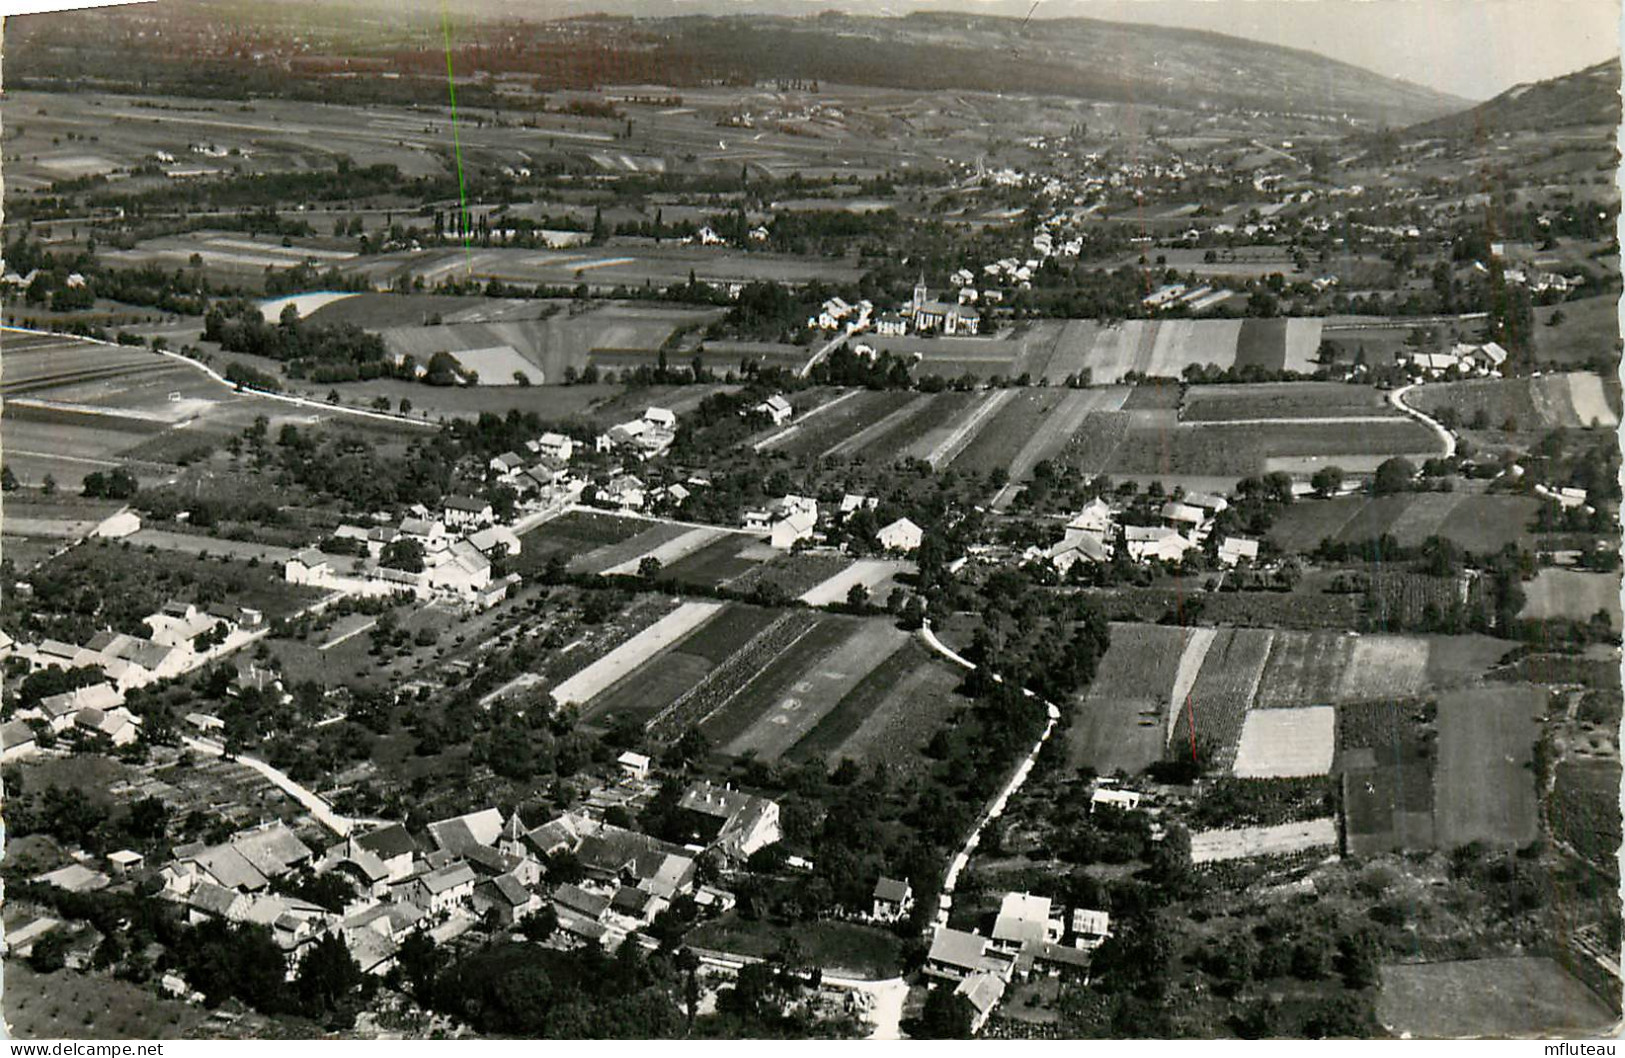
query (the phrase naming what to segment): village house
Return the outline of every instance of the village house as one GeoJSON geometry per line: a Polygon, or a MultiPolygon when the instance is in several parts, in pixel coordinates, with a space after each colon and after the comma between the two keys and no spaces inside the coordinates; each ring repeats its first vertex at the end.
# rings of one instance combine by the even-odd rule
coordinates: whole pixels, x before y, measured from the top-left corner
{"type": "Polygon", "coordinates": [[[971,1008],[970,1030],[973,1035],[979,1033],[986,1024],[1002,998],[1007,987],[1004,979],[997,974],[985,971],[979,971],[965,978],[955,987],[954,994],[963,997],[971,1008]]]}
{"type": "Polygon", "coordinates": [[[719,849],[732,859],[745,859],[755,852],[780,840],[779,807],[775,801],[702,780],[689,788],[679,800],[679,809],[696,843],[719,849]]]}
{"type": "Polygon", "coordinates": [[[1052,915],[1052,901],[1047,897],[1021,892],[1011,892],[1004,895],[992,934],[992,945],[1013,954],[1029,943],[1055,943],[1061,940],[1065,927],[1061,919],[1052,915]]]}
{"type": "Polygon", "coordinates": [[[790,420],[793,415],[793,409],[789,402],[781,395],[774,394],[752,408],[753,412],[764,415],[775,425],[782,425],[790,420]]]}
{"type": "Polygon", "coordinates": [[[514,927],[528,915],[539,909],[543,903],[542,897],[529,889],[512,874],[501,874],[477,883],[472,892],[471,901],[473,910],[480,915],[492,915],[501,926],[514,927]]]}
{"type": "Polygon", "coordinates": [[[1101,910],[1091,910],[1079,908],[1073,910],[1070,922],[1073,946],[1078,949],[1091,951],[1097,948],[1111,936],[1109,912],[1101,910]]]}
{"type": "Polygon", "coordinates": [[[875,320],[873,330],[877,335],[888,337],[905,337],[908,330],[908,321],[902,316],[895,312],[881,313],[875,320]]]}
{"type": "Polygon", "coordinates": [[[1124,530],[1125,542],[1131,559],[1137,562],[1152,560],[1178,562],[1193,545],[1175,529],[1161,526],[1126,526],[1124,530]]]}
{"type": "Polygon", "coordinates": [[[645,506],[646,498],[645,486],[642,480],[632,474],[619,474],[610,479],[606,484],[595,492],[595,497],[599,502],[609,504],[626,511],[640,510],[645,506]]]}
{"type": "Polygon", "coordinates": [[[907,517],[898,519],[879,530],[876,538],[883,550],[897,552],[912,552],[918,550],[923,540],[923,530],[907,517]]]}
{"type": "Polygon", "coordinates": [[[1218,550],[1218,556],[1221,563],[1230,568],[1241,562],[1252,562],[1257,560],[1259,549],[1259,541],[1238,537],[1226,537],[1221,543],[1218,550]]]}
{"type": "Polygon", "coordinates": [[[501,812],[495,808],[490,808],[427,824],[426,829],[436,848],[454,855],[461,855],[473,846],[495,847],[502,834],[505,820],[501,812]]]}
{"type": "Polygon", "coordinates": [[[882,876],[878,880],[872,894],[871,919],[876,922],[891,923],[901,920],[912,910],[914,899],[911,884],[906,880],[899,880],[882,876]]]}
{"type": "Polygon", "coordinates": [[[396,888],[406,900],[424,907],[434,914],[444,914],[467,908],[473,896],[478,877],[468,864],[459,860],[414,877],[396,888]]]}
{"type": "Polygon", "coordinates": [[[16,715],[22,719],[38,718],[44,720],[53,732],[62,733],[75,725],[77,716],[83,711],[90,710],[100,715],[121,705],[122,697],[117,690],[107,683],[98,683],[43,698],[35,709],[21,711],[16,715]]]}
{"type": "Polygon", "coordinates": [[[509,451],[492,458],[488,465],[490,470],[499,475],[508,475],[516,472],[524,466],[525,458],[515,452],[509,451]]]}
{"type": "Polygon", "coordinates": [[[628,750],[622,753],[617,759],[617,764],[625,775],[631,778],[639,780],[646,780],[649,776],[652,762],[649,756],[628,750]]]}
{"type": "Polygon", "coordinates": [[[301,585],[322,585],[333,575],[333,567],[330,559],[316,548],[309,548],[296,554],[287,560],[284,569],[285,580],[290,583],[301,585]]]}
{"type": "Polygon", "coordinates": [[[1205,513],[1199,508],[1175,501],[1169,501],[1164,504],[1159,513],[1164,524],[1168,527],[1189,534],[1193,534],[1202,527],[1206,520],[1205,513]]]}
{"type": "Polygon", "coordinates": [[[546,459],[563,463],[568,463],[574,454],[575,442],[570,436],[554,432],[547,432],[534,442],[534,453],[546,459]]]}
{"type": "Polygon", "coordinates": [[[106,737],[115,748],[128,745],[136,741],[140,732],[139,721],[126,709],[122,707],[106,711],[98,708],[82,708],[75,714],[73,724],[75,730],[89,737],[106,737]]]}
{"type": "Polygon", "coordinates": [[[982,971],[1007,976],[1010,964],[1009,960],[990,950],[989,940],[984,936],[940,926],[934,931],[924,967],[927,976],[958,982],[982,971]]]}
{"type": "Polygon", "coordinates": [[[463,495],[453,495],[443,502],[442,521],[448,528],[456,530],[467,530],[490,523],[494,520],[493,510],[489,501],[463,495]]]}

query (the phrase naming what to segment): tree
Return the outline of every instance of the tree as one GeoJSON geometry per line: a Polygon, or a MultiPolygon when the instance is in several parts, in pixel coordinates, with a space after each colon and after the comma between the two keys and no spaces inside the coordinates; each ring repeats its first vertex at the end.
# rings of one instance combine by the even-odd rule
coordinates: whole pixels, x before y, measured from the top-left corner
{"type": "Polygon", "coordinates": [[[938,986],[930,989],[920,1016],[907,1026],[908,1037],[916,1039],[968,1039],[971,1035],[973,1012],[968,1000],[947,986],[938,986]]]}
{"type": "Polygon", "coordinates": [[[868,607],[870,597],[870,592],[867,586],[861,583],[854,583],[848,593],[846,602],[849,609],[859,613],[868,607]]]}
{"type": "Polygon", "coordinates": [[[329,933],[318,940],[300,961],[294,982],[295,991],[306,1008],[330,1014],[342,1011],[350,997],[362,983],[362,972],[343,941],[337,934],[329,933]]]}
{"type": "Polygon", "coordinates": [[[61,929],[56,929],[49,932],[35,941],[28,958],[30,967],[37,973],[50,974],[62,969],[66,964],[66,940],[61,929]]]}
{"type": "Polygon", "coordinates": [[[638,567],[638,575],[645,579],[653,579],[661,573],[662,565],[658,557],[649,554],[641,560],[638,567]]]}
{"type": "Polygon", "coordinates": [[[1380,496],[1408,491],[1416,475],[1416,468],[1411,461],[1403,457],[1396,456],[1386,460],[1377,467],[1373,483],[1373,491],[1380,496]]]}
{"type": "Polygon", "coordinates": [[[42,480],[42,490],[45,495],[49,496],[55,494],[57,490],[57,483],[53,475],[46,473],[42,480]]]}
{"type": "Polygon", "coordinates": [[[559,923],[557,913],[552,904],[548,903],[526,915],[518,924],[518,930],[528,940],[534,943],[546,942],[557,930],[559,923]]]}
{"type": "Polygon", "coordinates": [[[381,566],[413,573],[421,573],[424,568],[424,550],[422,544],[415,540],[403,538],[391,542],[382,549],[379,562],[381,566]]]}
{"type": "Polygon", "coordinates": [[[1317,494],[1323,498],[1328,497],[1335,493],[1341,488],[1344,478],[1344,473],[1342,469],[1334,465],[1328,465],[1315,472],[1311,479],[1311,483],[1317,494]]]}
{"type": "Polygon", "coordinates": [[[10,492],[16,490],[20,487],[20,483],[9,466],[0,466],[0,491],[10,492]]]}

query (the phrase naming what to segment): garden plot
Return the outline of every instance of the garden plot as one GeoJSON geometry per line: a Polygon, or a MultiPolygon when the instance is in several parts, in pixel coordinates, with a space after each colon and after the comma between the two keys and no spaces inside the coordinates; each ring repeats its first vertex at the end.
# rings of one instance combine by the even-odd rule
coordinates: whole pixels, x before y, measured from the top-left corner
{"type": "Polygon", "coordinates": [[[633,678],[624,679],[590,701],[582,718],[607,729],[626,717],[651,723],[708,681],[714,681],[715,674],[775,622],[770,612],[733,602],[705,623],[702,633],[683,637],[663,652],[656,654],[636,671],[633,678]]]}
{"type": "Polygon", "coordinates": [[[1296,854],[1316,849],[1333,849],[1337,843],[1336,820],[1330,816],[1317,819],[1266,826],[1214,830],[1192,833],[1190,840],[1191,863],[1198,864],[1256,857],[1296,854]]]}
{"type": "Polygon", "coordinates": [[[638,574],[644,560],[652,558],[658,562],[662,570],[712,543],[724,535],[735,535],[726,530],[708,527],[689,528],[679,536],[663,541],[644,553],[602,570],[603,575],[638,574]]]}
{"type": "MultiPolygon", "coordinates": [[[[829,662],[832,669],[840,668],[827,660],[857,629],[860,622],[845,616],[813,615],[809,623],[803,622],[787,642],[752,666],[743,682],[726,693],[696,720],[698,728],[715,746],[739,746],[741,752],[753,747],[763,724],[775,728],[771,717],[793,711],[780,709],[797,685],[808,681],[809,673],[829,662]]],[[[794,738],[776,745],[778,753],[790,747],[794,738]]]]}
{"type": "Polygon", "coordinates": [[[1540,828],[1534,776],[1529,767],[1540,730],[1539,721],[1548,708],[1548,691],[1541,686],[1516,684],[1459,691],[1441,696],[1438,705],[1438,760],[1435,772],[1435,822],[1439,841],[1449,847],[1479,841],[1497,845],[1523,845],[1535,839],[1540,828]]]}
{"type": "Polygon", "coordinates": [[[908,633],[896,629],[890,621],[870,621],[851,629],[850,634],[808,669],[749,728],[722,748],[724,752],[738,757],[748,754],[765,761],[775,760],[795,746],[871,672],[911,639],[908,633]]]}
{"type": "Polygon", "coordinates": [[[1386,697],[1399,698],[1418,695],[1428,683],[1429,640],[1418,637],[1396,636],[1357,636],[1339,633],[1277,631],[1255,704],[1263,709],[1355,701],[1386,697]]]}
{"type": "Polygon", "coordinates": [[[697,630],[720,611],[724,604],[713,602],[690,602],[684,604],[553,689],[552,694],[559,706],[588,702],[642,666],[657,654],[697,630]]]}
{"type": "Polygon", "coordinates": [[[603,547],[632,539],[648,529],[650,523],[643,520],[584,510],[572,510],[556,517],[542,522],[521,536],[522,548],[519,560],[521,571],[542,568],[550,556],[559,555],[568,560],[584,556],[603,547]]]}
{"type": "Polygon", "coordinates": [[[1242,729],[1233,772],[1239,778],[1289,778],[1322,775],[1330,771],[1335,753],[1335,709],[1327,705],[1307,708],[1260,710],[1247,713],[1242,729]]]}
{"type": "Polygon", "coordinates": [[[719,586],[728,585],[758,569],[762,564],[783,554],[752,537],[737,533],[726,533],[682,558],[667,565],[660,575],[691,586],[719,586]]]}

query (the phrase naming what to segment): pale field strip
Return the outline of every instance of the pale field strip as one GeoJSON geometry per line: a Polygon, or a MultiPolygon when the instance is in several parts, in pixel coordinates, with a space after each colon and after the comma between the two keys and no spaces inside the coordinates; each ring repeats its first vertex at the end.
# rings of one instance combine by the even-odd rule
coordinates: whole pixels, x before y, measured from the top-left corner
{"type": "Polygon", "coordinates": [[[1198,627],[1189,629],[1178,665],[1167,711],[1164,744],[1171,742],[1179,716],[1187,706],[1187,701],[1208,652],[1217,635],[1217,630],[1213,628],[1198,627]]]}
{"type": "Polygon", "coordinates": [[[695,630],[722,609],[725,604],[718,602],[688,602],[637,634],[555,688],[552,695],[560,705],[577,704],[588,701],[640,667],[650,658],[695,630]]]}
{"type": "Polygon", "coordinates": [[[1005,389],[991,395],[951,434],[925,459],[934,469],[947,465],[965,449],[995,413],[1015,396],[1015,390],[1005,389]]]}
{"type": "Polygon", "coordinates": [[[321,260],[344,261],[358,256],[356,252],[331,250],[300,246],[286,247],[233,237],[211,237],[206,240],[207,245],[269,253],[294,259],[315,258],[321,260]]]}
{"type": "Polygon", "coordinates": [[[852,587],[860,583],[871,589],[893,574],[900,564],[885,560],[870,559],[858,561],[810,589],[799,598],[811,606],[822,606],[845,601],[852,587]]]}
{"type": "Polygon", "coordinates": [[[287,305],[293,304],[301,320],[329,304],[357,296],[355,292],[314,292],[269,299],[260,301],[257,307],[267,322],[277,322],[287,305]]]}
{"type": "Polygon", "coordinates": [[[814,417],[856,396],[863,391],[854,389],[840,395],[806,412],[796,422],[784,429],[754,444],[753,451],[759,452],[773,447],[787,440],[799,432],[801,426],[814,417]]]}
{"type": "Polygon", "coordinates": [[[1233,773],[1237,778],[1290,778],[1323,775],[1331,770],[1335,748],[1335,709],[1330,706],[1313,706],[1308,708],[1249,710],[1244,721],[1233,773]]]}
{"type": "Polygon", "coordinates": [[[1323,323],[1319,318],[1294,318],[1287,319],[1285,338],[1285,356],[1283,368],[1288,371],[1311,374],[1317,368],[1316,359],[1318,355],[1323,323]]]}
{"type": "Polygon", "coordinates": [[[653,557],[665,568],[728,534],[719,529],[707,528],[695,528],[676,538],[665,542],[643,554],[603,570],[600,575],[637,574],[643,560],[653,557]]]}
{"type": "Polygon", "coordinates": [[[1271,855],[1286,855],[1323,847],[1335,847],[1337,843],[1336,821],[1332,816],[1312,820],[1268,826],[1203,831],[1191,834],[1191,862],[1197,864],[1271,855]]]}
{"type": "Polygon", "coordinates": [[[1608,404],[1601,376],[1590,372],[1565,375],[1573,411],[1580,425],[1588,426],[1594,422],[1605,427],[1619,426],[1619,416],[1608,404]]]}
{"type": "Polygon", "coordinates": [[[1390,696],[1405,697],[1420,693],[1427,681],[1427,670],[1430,648],[1426,639],[1404,636],[1378,636],[1366,635],[1355,640],[1347,663],[1340,675],[1336,700],[1347,701],[1390,696]]]}
{"type": "Polygon", "coordinates": [[[81,415],[107,417],[164,424],[168,425],[175,421],[174,417],[138,408],[112,408],[104,406],[66,401],[25,397],[14,397],[5,402],[14,407],[61,411],[81,415]]]}

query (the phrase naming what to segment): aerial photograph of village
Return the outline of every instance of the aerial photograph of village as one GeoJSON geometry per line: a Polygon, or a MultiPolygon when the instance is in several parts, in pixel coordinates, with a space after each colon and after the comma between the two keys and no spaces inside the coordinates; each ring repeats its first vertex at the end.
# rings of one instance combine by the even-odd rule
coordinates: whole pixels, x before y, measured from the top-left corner
{"type": "Polygon", "coordinates": [[[1621,1020],[1619,5],[1611,0],[1324,1],[924,0],[161,0],[4,20],[0,296],[0,629],[4,1027],[14,1040],[1598,1038],[1621,1020]],[[1339,22],[1385,6],[1430,62],[1406,62],[1339,22]],[[1445,47],[1475,11],[1484,41],[1445,47]]]}

